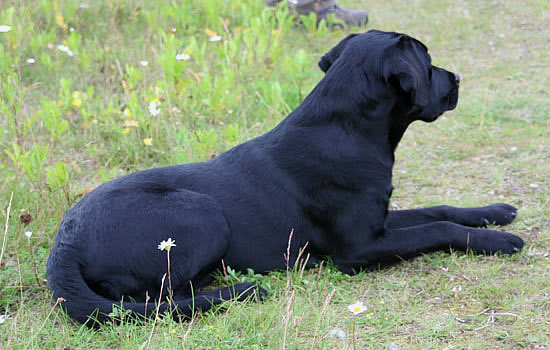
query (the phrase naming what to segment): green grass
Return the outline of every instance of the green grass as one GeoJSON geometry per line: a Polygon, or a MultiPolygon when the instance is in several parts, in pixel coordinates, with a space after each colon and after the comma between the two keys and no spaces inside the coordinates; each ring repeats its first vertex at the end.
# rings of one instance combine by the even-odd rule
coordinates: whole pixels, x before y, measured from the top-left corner
{"type": "Polygon", "coordinates": [[[263,1],[92,1],[89,8],[79,8],[79,1],[9,0],[0,3],[0,25],[11,25],[11,31],[0,34],[0,217],[8,230],[0,230],[3,245],[0,269],[0,315],[10,316],[0,326],[0,348],[31,349],[143,348],[236,349],[326,349],[381,348],[535,349],[550,345],[550,293],[549,166],[550,66],[548,62],[550,7],[547,1],[446,1],[424,0],[400,1],[343,1],[341,5],[369,10],[369,28],[407,32],[427,44],[435,64],[459,73],[462,78],[459,107],[433,124],[413,123],[397,150],[392,208],[412,208],[444,203],[470,207],[505,201],[519,208],[519,218],[505,230],[520,235],[527,243],[521,254],[510,257],[434,253],[376,272],[347,277],[331,266],[300,272],[277,272],[261,277],[234,275],[236,279],[257,280],[273,294],[262,304],[225,303],[220,310],[198,316],[191,322],[176,323],[167,318],[158,320],[152,333],[153,321],[136,324],[126,321],[93,332],[67,319],[51,299],[45,280],[45,263],[62,215],[87,189],[124,174],[156,166],[205,160],[273,127],[305,97],[322,75],[316,61],[347,33],[313,26],[311,19],[304,19],[304,26],[295,26],[284,10],[266,10],[263,1]],[[360,299],[368,308],[364,314],[352,315],[346,307],[360,299]],[[148,105],[158,98],[161,113],[152,117],[148,105]],[[328,333],[335,328],[347,333],[344,339],[328,333]],[[19,218],[28,213],[34,219],[25,225],[19,218]],[[176,54],[189,54],[189,60],[175,61],[176,54]],[[212,35],[222,36],[222,41],[208,41],[212,35]],[[65,44],[73,55],[57,47],[65,44]]]}

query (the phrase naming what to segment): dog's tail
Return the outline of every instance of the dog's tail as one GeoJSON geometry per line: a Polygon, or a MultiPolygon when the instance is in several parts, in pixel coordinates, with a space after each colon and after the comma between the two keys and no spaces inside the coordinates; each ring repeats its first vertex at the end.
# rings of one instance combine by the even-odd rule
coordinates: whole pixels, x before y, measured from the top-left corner
{"type": "MultiPolygon", "coordinates": [[[[79,322],[87,324],[89,326],[94,326],[98,323],[103,323],[110,319],[109,315],[113,312],[113,306],[120,306],[121,303],[98,294],[91,289],[82,275],[79,262],[74,259],[79,255],[73,254],[68,254],[69,250],[58,247],[54,247],[47,262],[47,281],[55,299],[70,316],[79,322]]],[[[140,315],[148,316],[151,312],[145,309],[145,303],[124,303],[124,309],[132,311],[140,315]]]]}
{"type": "MultiPolygon", "coordinates": [[[[68,250],[60,249],[54,249],[60,247],[54,247],[47,264],[47,279],[54,298],[70,316],[79,322],[91,327],[95,327],[112,319],[114,306],[130,312],[141,317],[150,317],[157,312],[155,304],[159,300],[151,300],[147,303],[142,302],[118,301],[107,298],[93,291],[82,275],[79,264],[74,258],[77,254],[67,254],[68,250]]],[[[173,302],[172,309],[178,318],[191,317],[197,310],[206,311],[214,305],[233,299],[243,301],[255,295],[258,300],[262,300],[268,293],[254,283],[242,283],[216,290],[199,292],[192,297],[186,298],[179,298],[173,302]]],[[[170,307],[168,302],[162,302],[159,306],[159,314],[163,313],[170,307]]]]}

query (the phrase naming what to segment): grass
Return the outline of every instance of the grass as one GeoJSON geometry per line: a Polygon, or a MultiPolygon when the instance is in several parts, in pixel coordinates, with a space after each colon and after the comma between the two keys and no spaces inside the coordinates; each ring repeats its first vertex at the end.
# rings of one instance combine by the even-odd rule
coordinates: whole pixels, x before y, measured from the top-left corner
{"type": "Polygon", "coordinates": [[[18,349],[155,348],[223,349],[286,348],[292,349],[379,348],[540,349],[550,344],[550,248],[548,178],[550,96],[548,90],[550,67],[548,60],[550,7],[546,1],[482,1],[468,2],[424,0],[398,1],[341,1],[346,8],[367,8],[370,18],[369,28],[407,32],[428,45],[435,64],[456,71],[462,76],[460,106],[433,124],[413,123],[397,150],[392,208],[412,208],[444,203],[470,207],[503,201],[519,207],[519,218],[505,230],[520,235],[527,243],[521,254],[510,257],[434,253],[379,271],[347,277],[329,264],[319,269],[273,273],[266,276],[233,272],[229,279],[258,281],[273,294],[262,305],[230,303],[181,324],[166,318],[157,321],[148,347],[153,321],[136,324],[125,321],[92,332],[65,317],[52,300],[45,280],[45,263],[62,215],[91,187],[136,170],[177,163],[205,160],[274,126],[305,97],[322,75],[315,62],[347,33],[315,27],[310,17],[297,27],[283,10],[266,10],[262,1],[94,1],[87,8],[74,1],[5,1],[1,3],[0,25],[10,25],[11,31],[0,33],[0,211],[5,225],[0,266],[0,347],[18,349]],[[353,316],[346,307],[360,299],[368,311],[353,316]],[[152,117],[148,105],[160,103],[160,114],[152,117]],[[176,62],[175,55],[185,53],[190,58],[176,62]],[[345,333],[345,338],[330,333],[335,328],[345,333]]]}

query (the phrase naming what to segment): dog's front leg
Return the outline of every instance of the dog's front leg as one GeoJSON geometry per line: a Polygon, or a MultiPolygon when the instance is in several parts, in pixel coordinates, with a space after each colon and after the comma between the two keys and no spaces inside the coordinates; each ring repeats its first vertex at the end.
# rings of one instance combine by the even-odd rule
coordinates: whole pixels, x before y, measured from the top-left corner
{"type": "Polygon", "coordinates": [[[389,228],[377,239],[365,247],[361,255],[340,256],[334,257],[334,262],[343,272],[352,273],[364,269],[370,270],[395,263],[421,254],[439,250],[447,251],[451,249],[467,251],[468,249],[482,254],[493,254],[497,253],[510,254],[520,251],[524,243],[522,239],[510,233],[492,230],[468,227],[445,221],[442,221],[402,228],[389,228]]]}
{"type": "Polygon", "coordinates": [[[507,224],[513,221],[516,216],[517,209],[509,204],[499,203],[483,207],[471,208],[461,208],[444,205],[420,209],[390,211],[387,216],[385,224],[388,229],[410,227],[440,221],[448,221],[466,226],[477,227],[484,227],[490,224],[503,225],[507,224]]]}

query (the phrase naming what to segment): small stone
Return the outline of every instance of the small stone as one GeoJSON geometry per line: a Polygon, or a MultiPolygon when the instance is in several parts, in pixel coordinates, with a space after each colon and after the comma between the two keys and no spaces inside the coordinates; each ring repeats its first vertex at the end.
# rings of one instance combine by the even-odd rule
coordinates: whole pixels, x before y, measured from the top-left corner
{"type": "Polygon", "coordinates": [[[337,337],[341,340],[345,340],[347,336],[347,335],[343,330],[338,328],[334,328],[327,333],[330,335],[332,335],[337,337]]]}

